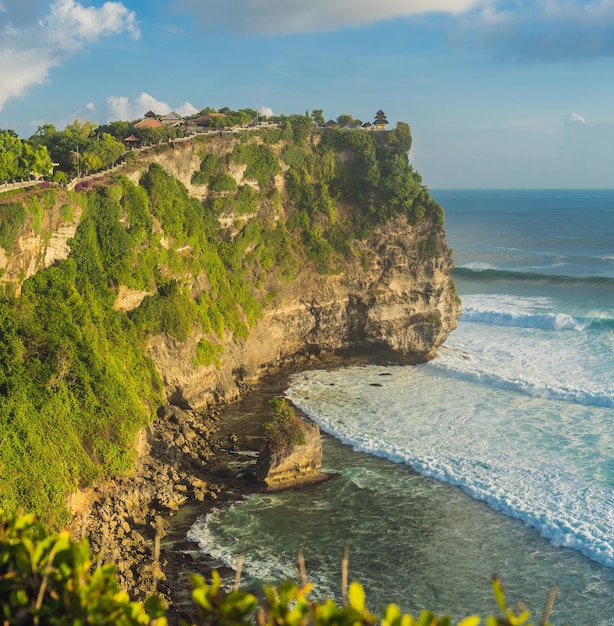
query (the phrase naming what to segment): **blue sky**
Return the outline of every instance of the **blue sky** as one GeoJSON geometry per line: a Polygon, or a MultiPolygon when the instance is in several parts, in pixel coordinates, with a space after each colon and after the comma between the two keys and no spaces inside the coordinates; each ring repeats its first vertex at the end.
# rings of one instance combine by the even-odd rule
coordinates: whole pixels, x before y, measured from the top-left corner
{"type": "Polygon", "coordinates": [[[205,107],[258,108],[278,114],[302,113],[320,107],[328,119],[347,112],[364,121],[372,121],[377,110],[382,108],[391,122],[408,121],[415,139],[410,158],[430,188],[614,188],[614,0],[189,0],[0,0],[0,129],[14,129],[22,138],[30,137],[43,122],[62,129],[76,118],[102,123],[116,119],[137,119],[147,111],[189,113],[205,107]]]}

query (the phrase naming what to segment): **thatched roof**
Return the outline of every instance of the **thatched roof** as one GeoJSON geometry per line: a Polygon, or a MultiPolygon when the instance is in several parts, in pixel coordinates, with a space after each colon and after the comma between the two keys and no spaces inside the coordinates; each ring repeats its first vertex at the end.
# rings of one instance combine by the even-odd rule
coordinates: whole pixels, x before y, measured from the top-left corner
{"type": "Polygon", "coordinates": [[[135,128],[156,128],[163,127],[163,124],[159,120],[151,118],[146,118],[135,124],[135,128]]]}
{"type": "Polygon", "coordinates": [[[381,109],[377,111],[375,118],[374,124],[377,126],[383,126],[388,124],[388,122],[383,111],[381,109]]]}

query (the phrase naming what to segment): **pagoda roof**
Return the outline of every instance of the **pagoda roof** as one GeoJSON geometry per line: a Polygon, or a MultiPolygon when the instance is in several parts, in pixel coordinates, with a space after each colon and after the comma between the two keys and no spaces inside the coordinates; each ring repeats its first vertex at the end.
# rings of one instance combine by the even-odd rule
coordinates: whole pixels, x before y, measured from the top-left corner
{"type": "Polygon", "coordinates": [[[381,109],[377,111],[374,122],[374,125],[378,127],[382,127],[388,124],[389,123],[385,116],[384,112],[381,109]]]}
{"type": "Polygon", "coordinates": [[[146,118],[154,118],[158,115],[151,110],[147,111],[144,116],[146,118]]]}

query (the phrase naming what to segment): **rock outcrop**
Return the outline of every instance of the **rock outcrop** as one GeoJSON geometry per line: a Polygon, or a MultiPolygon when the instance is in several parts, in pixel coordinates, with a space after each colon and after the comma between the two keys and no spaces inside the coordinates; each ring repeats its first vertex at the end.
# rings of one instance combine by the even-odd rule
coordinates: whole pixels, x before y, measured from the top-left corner
{"type": "Polygon", "coordinates": [[[260,452],[256,466],[256,478],[271,491],[300,487],[328,480],[331,475],[320,472],[322,457],[322,445],[319,427],[310,421],[300,420],[304,443],[292,446],[289,450],[276,449],[269,441],[260,452]]]}
{"type": "Polygon", "coordinates": [[[218,422],[215,412],[204,415],[169,406],[163,410],[148,430],[141,433],[137,447],[139,455],[132,475],[117,478],[73,494],[68,503],[73,515],[71,529],[74,536],[87,536],[93,553],[103,562],[116,563],[118,578],[123,588],[130,589],[135,597],[143,599],[152,591],[154,584],[164,582],[164,575],[160,567],[165,565],[164,558],[159,561],[155,554],[155,538],[163,539],[169,527],[168,517],[187,502],[200,502],[217,499],[222,487],[218,482],[204,479],[205,474],[220,446],[216,436],[218,422]]]}
{"type": "MultiPolygon", "coordinates": [[[[38,228],[33,229],[33,217],[29,215],[21,230],[21,234],[16,240],[12,250],[7,251],[0,247],[0,287],[8,283],[12,285],[16,294],[20,294],[22,282],[39,271],[52,265],[57,261],[67,259],[69,252],[69,242],[77,230],[82,212],[81,208],[77,204],[72,204],[70,218],[62,217],[62,206],[69,203],[65,192],[59,190],[56,204],[42,213],[41,223],[38,228]]],[[[11,199],[20,200],[21,196],[10,196],[11,199]]]]}

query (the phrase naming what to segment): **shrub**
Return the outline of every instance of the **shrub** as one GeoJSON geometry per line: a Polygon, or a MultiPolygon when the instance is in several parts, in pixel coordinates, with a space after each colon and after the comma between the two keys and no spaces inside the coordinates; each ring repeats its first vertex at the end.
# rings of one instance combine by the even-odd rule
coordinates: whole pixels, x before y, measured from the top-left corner
{"type": "Polygon", "coordinates": [[[285,399],[277,396],[269,401],[270,410],[270,418],[263,423],[263,428],[268,438],[269,445],[272,451],[282,454],[287,452],[296,446],[305,444],[305,437],[300,418],[296,415],[295,411],[285,399]]]}
{"type": "Polygon", "coordinates": [[[216,176],[224,173],[226,168],[224,159],[213,154],[206,152],[201,162],[199,170],[192,175],[192,184],[206,185],[216,176]]]}
{"type": "Polygon", "coordinates": [[[284,162],[291,167],[295,168],[299,168],[305,163],[306,157],[306,152],[301,148],[293,144],[288,144],[283,148],[282,152],[281,157],[284,162]]]}
{"type": "MultiPolygon", "coordinates": [[[[0,607],[4,623],[19,626],[46,624],[96,624],[100,626],[164,626],[167,622],[164,606],[160,598],[153,594],[143,602],[131,601],[129,594],[120,590],[115,575],[116,567],[110,564],[94,566],[87,540],[78,543],[70,539],[68,531],[52,536],[31,516],[0,518],[0,607]]],[[[439,617],[429,611],[422,611],[418,618],[402,613],[397,604],[388,604],[380,618],[369,611],[363,586],[356,582],[347,583],[347,565],[344,559],[342,590],[343,602],[340,606],[331,598],[318,602],[308,597],[315,586],[308,581],[303,558],[299,554],[299,568],[302,581],[301,585],[291,581],[282,582],[278,587],[266,586],[262,601],[235,585],[234,589],[225,592],[219,573],[213,570],[210,584],[199,574],[190,575],[195,625],[246,626],[256,623],[260,626],[412,626],[453,626],[453,620],[447,615],[439,617]]],[[[492,582],[493,593],[503,616],[485,618],[485,626],[530,626],[528,610],[521,608],[516,611],[508,607],[501,582],[496,577],[492,582]]],[[[458,621],[456,626],[479,626],[481,619],[475,615],[458,621]]],[[[554,596],[552,590],[541,623],[546,626],[554,596]]]]}
{"type": "Polygon", "coordinates": [[[213,364],[218,368],[221,366],[221,362],[220,357],[224,351],[223,345],[211,342],[205,339],[201,339],[197,346],[197,353],[193,363],[195,367],[202,366],[207,366],[213,364]]]}
{"type": "Polygon", "coordinates": [[[11,254],[13,246],[19,235],[21,227],[24,223],[26,218],[26,211],[22,203],[17,201],[3,204],[0,204],[0,246],[6,251],[7,255],[11,254]]]}
{"type": "Polygon", "coordinates": [[[209,186],[210,190],[218,192],[225,191],[235,191],[237,188],[237,184],[235,178],[231,175],[227,173],[222,173],[215,175],[211,180],[209,186]]]}
{"type": "Polygon", "coordinates": [[[235,148],[231,154],[231,158],[236,161],[247,165],[244,175],[247,178],[251,178],[257,181],[261,189],[265,189],[272,178],[281,171],[276,155],[271,148],[263,144],[251,143],[244,145],[240,145],[235,148]]]}

